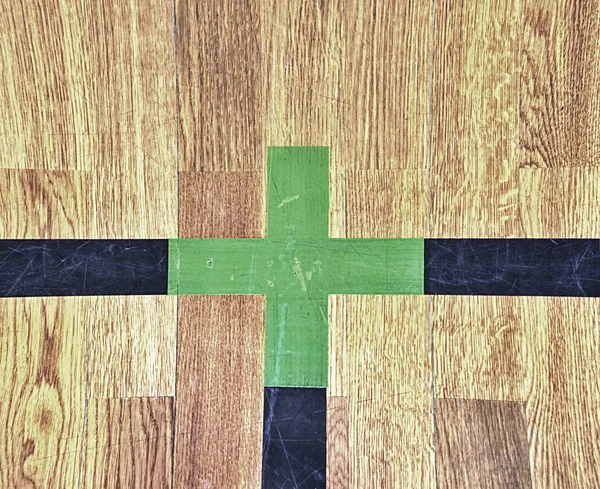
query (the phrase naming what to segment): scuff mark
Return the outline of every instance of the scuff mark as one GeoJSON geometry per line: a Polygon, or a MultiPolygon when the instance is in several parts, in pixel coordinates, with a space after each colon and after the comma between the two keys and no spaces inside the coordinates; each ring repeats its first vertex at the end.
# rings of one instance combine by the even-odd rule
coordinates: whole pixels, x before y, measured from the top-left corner
{"type": "Polygon", "coordinates": [[[305,282],[302,270],[301,263],[296,257],[294,257],[294,261],[293,270],[296,277],[299,281],[302,289],[302,291],[306,292],[307,290],[306,282],[305,282]]]}
{"type": "Polygon", "coordinates": [[[281,208],[286,204],[296,200],[299,198],[299,195],[293,195],[295,196],[286,197],[278,206],[278,208],[281,208]]]}

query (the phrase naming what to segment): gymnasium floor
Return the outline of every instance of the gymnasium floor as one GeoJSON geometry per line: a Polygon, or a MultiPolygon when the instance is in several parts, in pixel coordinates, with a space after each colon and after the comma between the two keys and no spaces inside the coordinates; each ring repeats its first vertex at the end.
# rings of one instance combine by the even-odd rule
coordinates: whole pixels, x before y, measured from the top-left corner
{"type": "Polygon", "coordinates": [[[208,1],[184,0],[6,0],[0,6],[0,489],[192,489],[317,489],[477,488],[596,489],[600,482],[600,0],[431,0],[208,1]]]}

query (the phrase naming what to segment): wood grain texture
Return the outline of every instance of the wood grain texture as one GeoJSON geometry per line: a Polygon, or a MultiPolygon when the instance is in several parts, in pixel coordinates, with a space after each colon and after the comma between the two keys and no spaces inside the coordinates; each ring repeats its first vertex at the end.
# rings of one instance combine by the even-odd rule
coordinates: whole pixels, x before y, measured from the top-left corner
{"type": "Polygon", "coordinates": [[[537,237],[560,238],[600,238],[600,167],[579,167],[577,168],[552,168],[520,169],[519,177],[521,218],[524,236],[530,238],[537,237]]]}
{"type": "Polygon", "coordinates": [[[431,27],[431,3],[416,1],[382,3],[375,0],[360,0],[348,4],[341,2],[339,8],[341,21],[341,29],[338,34],[342,48],[342,64],[339,79],[339,97],[342,102],[340,120],[340,134],[334,138],[334,144],[339,146],[340,157],[335,163],[348,168],[375,169],[423,169],[427,166],[429,139],[428,123],[430,116],[429,98],[431,27]]]}
{"type": "Polygon", "coordinates": [[[166,238],[176,235],[177,218],[176,213],[176,188],[160,188],[165,175],[163,170],[150,166],[144,170],[144,179],[155,184],[140,184],[140,175],[134,172],[115,175],[101,169],[94,171],[36,170],[22,169],[0,169],[0,239],[89,239],[166,238]]]}
{"type": "Polygon", "coordinates": [[[328,302],[328,385],[327,395],[335,397],[346,397],[348,394],[348,374],[347,351],[348,353],[347,338],[348,304],[348,296],[328,295],[328,302]]]}
{"type": "Polygon", "coordinates": [[[203,487],[259,488],[261,471],[264,359],[264,319],[265,299],[259,296],[196,296],[179,298],[178,363],[176,407],[176,424],[174,472],[174,488],[203,487]]]}
{"type": "Polygon", "coordinates": [[[359,238],[412,238],[423,237],[429,224],[429,198],[427,190],[427,173],[419,170],[366,170],[348,171],[348,237],[359,238]]]}
{"type": "Polygon", "coordinates": [[[523,5],[521,52],[521,63],[520,130],[521,166],[533,168],[557,168],[587,166],[598,166],[600,162],[600,102],[596,94],[600,91],[600,47],[598,40],[600,33],[600,3],[596,0],[581,2],[569,0],[560,0],[551,2],[528,2],[523,5]]]}
{"type": "Polygon", "coordinates": [[[436,442],[437,451],[436,462],[439,488],[532,488],[532,483],[529,462],[529,449],[527,439],[527,426],[525,418],[525,404],[520,402],[453,399],[437,399],[435,408],[437,433],[436,442]]]}
{"type": "Polygon", "coordinates": [[[201,2],[194,0],[176,0],[177,29],[176,33],[178,81],[180,169],[188,171],[207,170],[262,170],[265,160],[263,129],[261,118],[261,70],[260,23],[259,2],[237,2],[233,0],[225,0],[217,2],[201,2]]]}
{"type": "Polygon", "coordinates": [[[0,89],[0,107],[4,115],[0,124],[1,180],[13,179],[29,193],[26,200],[19,196],[21,190],[10,186],[7,220],[1,225],[3,237],[57,238],[166,237],[176,235],[175,81],[172,4],[164,0],[154,0],[143,8],[137,2],[117,3],[86,3],[73,6],[64,0],[53,0],[42,5],[11,0],[0,7],[1,29],[0,72],[5,82],[0,89]],[[5,169],[22,170],[17,173],[7,173],[5,169]]]}
{"type": "Polygon", "coordinates": [[[330,489],[349,489],[348,481],[349,473],[348,456],[349,452],[348,441],[348,401],[347,397],[335,397],[328,394],[327,401],[327,487],[330,489]]]}
{"type": "Polygon", "coordinates": [[[205,171],[201,172],[180,172],[179,238],[258,238],[265,237],[265,220],[266,208],[264,202],[263,172],[222,172],[205,171]]]}
{"type": "Polygon", "coordinates": [[[518,1],[487,0],[482,2],[458,2],[442,0],[435,3],[435,27],[432,82],[432,180],[430,189],[432,196],[432,226],[430,232],[432,237],[460,238],[473,237],[519,237],[520,229],[518,209],[517,155],[519,119],[519,51],[521,6],[518,1]]]}
{"type": "Polygon", "coordinates": [[[434,488],[433,433],[433,422],[431,400],[430,332],[427,322],[428,301],[427,297],[407,296],[348,296],[347,348],[348,420],[348,486],[388,488],[405,487],[434,488]]]}
{"type": "Polygon", "coordinates": [[[329,197],[329,238],[347,238],[347,171],[344,169],[330,170],[329,183],[330,181],[329,197]]]}
{"type": "Polygon", "coordinates": [[[428,142],[430,5],[420,2],[395,2],[381,6],[374,1],[356,1],[349,5],[336,1],[318,3],[304,2],[288,3],[269,0],[243,5],[228,1],[209,6],[190,0],[179,0],[177,4],[177,53],[179,73],[180,133],[179,146],[182,150],[182,170],[259,170],[264,168],[266,147],[271,145],[326,145],[331,147],[332,161],[337,168],[425,168],[428,142]],[[406,75],[399,77],[388,68],[392,65],[406,75]]]}
{"type": "Polygon", "coordinates": [[[318,3],[304,2],[287,3],[264,0],[261,29],[264,61],[262,65],[264,97],[266,105],[266,144],[305,145],[330,145],[335,168],[423,168],[426,162],[427,139],[430,24],[430,5],[422,2],[394,2],[383,4],[370,0],[347,3],[334,1],[318,3]],[[400,71],[406,76],[395,76],[400,71]]]}
{"type": "Polygon", "coordinates": [[[0,432],[0,487],[8,489],[60,488],[71,489],[77,486],[84,420],[85,400],[85,357],[86,353],[85,298],[18,298],[0,300],[0,432]]]}
{"type": "Polygon", "coordinates": [[[534,367],[540,370],[536,377],[543,378],[546,371],[544,357],[537,357],[533,363],[535,352],[540,353],[545,349],[548,341],[545,329],[535,329],[533,325],[523,324],[521,308],[535,306],[536,302],[520,297],[458,296],[433,296],[434,353],[436,396],[442,398],[525,401],[532,380],[528,374],[534,367]],[[530,350],[537,347],[541,350],[530,350]]]}
{"type": "Polygon", "coordinates": [[[86,447],[83,453],[80,488],[88,489],[115,489],[127,487],[135,488],[140,487],[156,489],[171,488],[173,425],[173,398],[158,398],[116,399],[90,400],[87,411],[86,426],[86,447]]]}
{"type": "Polygon", "coordinates": [[[91,307],[88,326],[89,365],[88,398],[117,398],[173,396],[175,389],[175,357],[177,317],[176,310],[176,296],[110,296],[108,297],[90,298],[91,307]]]}
{"type": "Polygon", "coordinates": [[[600,374],[596,357],[600,342],[599,328],[600,300],[585,298],[511,297],[435,297],[433,318],[436,396],[488,400],[525,401],[533,487],[556,488],[597,487],[600,480],[600,445],[598,441],[600,421],[595,414],[600,397],[600,389],[597,379],[600,374]]]}

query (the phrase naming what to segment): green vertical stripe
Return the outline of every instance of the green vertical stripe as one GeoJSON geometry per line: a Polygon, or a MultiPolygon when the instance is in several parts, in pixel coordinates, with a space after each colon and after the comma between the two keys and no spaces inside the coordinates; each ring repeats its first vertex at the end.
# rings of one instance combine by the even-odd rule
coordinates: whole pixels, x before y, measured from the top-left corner
{"type": "Polygon", "coordinates": [[[328,234],[329,200],[329,147],[269,147],[268,152],[268,226],[267,231],[269,239],[281,239],[326,238],[328,234]]]}
{"type": "Polygon", "coordinates": [[[180,268],[179,259],[179,240],[175,239],[168,239],[168,280],[167,293],[170,295],[177,295],[179,292],[179,272],[180,268]]]}

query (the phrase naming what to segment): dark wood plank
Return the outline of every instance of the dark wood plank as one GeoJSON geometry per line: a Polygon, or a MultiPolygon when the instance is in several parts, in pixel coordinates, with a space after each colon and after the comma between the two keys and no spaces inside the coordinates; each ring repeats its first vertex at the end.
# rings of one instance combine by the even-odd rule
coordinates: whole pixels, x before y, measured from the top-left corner
{"type": "Polygon", "coordinates": [[[180,181],[179,238],[259,238],[265,236],[265,209],[263,195],[263,172],[239,172],[206,171],[202,172],[180,172],[180,181]]]}
{"type": "Polygon", "coordinates": [[[327,400],[327,487],[330,489],[349,489],[349,471],[348,420],[348,401],[347,397],[336,397],[328,395],[327,400]]]}
{"type": "Polygon", "coordinates": [[[186,296],[179,299],[178,357],[176,403],[176,428],[174,470],[174,487],[179,489],[192,488],[260,488],[263,404],[264,350],[264,296],[186,296]]]}
{"type": "Polygon", "coordinates": [[[492,489],[525,488],[532,488],[525,414],[525,403],[519,402],[457,399],[436,399],[437,438],[437,463],[438,485],[440,489],[488,488],[492,489]]]}
{"type": "Polygon", "coordinates": [[[206,2],[195,0],[176,0],[177,28],[176,34],[178,79],[180,168],[187,171],[202,170],[258,170],[262,168],[263,145],[261,119],[261,62],[259,2],[239,2],[235,0],[225,0],[217,2],[206,2]]]}

